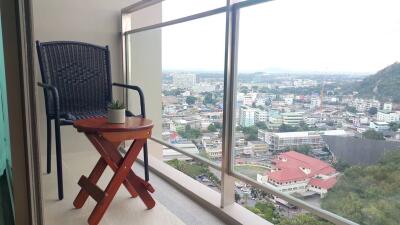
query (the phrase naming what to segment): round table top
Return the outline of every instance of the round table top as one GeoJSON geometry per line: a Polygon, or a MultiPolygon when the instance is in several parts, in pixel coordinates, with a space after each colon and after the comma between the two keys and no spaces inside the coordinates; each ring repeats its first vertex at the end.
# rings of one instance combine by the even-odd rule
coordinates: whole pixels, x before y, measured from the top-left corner
{"type": "Polygon", "coordinates": [[[126,122],[123,124],[109,123],[106,117],[100,117],[98,118],[94,118],[78,120],[74,121],[73,126],[79,130],[77,131],[84,132],[116,132],[137,131],[146,129],[150,129],[153,127],[153,123],[151,120],[139,117],[126,117],[126,122]]]}

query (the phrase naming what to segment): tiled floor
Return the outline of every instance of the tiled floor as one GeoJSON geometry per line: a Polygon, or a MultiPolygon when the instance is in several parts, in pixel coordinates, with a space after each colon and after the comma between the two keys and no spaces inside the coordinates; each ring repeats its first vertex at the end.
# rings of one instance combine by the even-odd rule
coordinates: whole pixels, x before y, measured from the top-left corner
{"type": "MultiPolygon", "coordinates": [[[[57,201],[57,188],[55,171],[49,175],[43,175],[42,180],[45,225],[72,225],[87,224],[87,219],[95,205],[95,201],[90,197],[82,209],[75,209],[72,204],[75,197],[79,190],[77,182],[81,175],[88,175],[93,167],[98,158],[96,154],[87,151],[80,153],[63,154],[64,184],[65,198],[61,201],[57,201]]],[[[158,201],[155,207],[148,211],[145,206],[139,198],[130,198],[129,193],[122,187],[118,192],[100,223],[103,225],[114,225],[137,224],[150,225],[167,224],[176,225],[185,224],[158,201]]],[[[112,171],[108,168],[98,183],[101,188],[104,189],[112,175],[112,171]]]]}
{"type": "MultiPolygon", "coordinates": [[[[123,186],[119,190],[117,194],[103,218],[100,224],[105,225],[126,225],[130,224],[151,225],[161,224],[166,225],[195,224],[193,225],[219,225],[224,223],[163,180],[150,172],[150,181],[157,191],[152,195],[156,200],[156,205],[152,210],[147,210],[145,206],[139,198],[130,198],[129,194],[123,186]]],[[[77,183],[81,175],[88,175],[94,166],[99,157],[97,152],[93,149],[81,150],[74,149],[63,154],[64,186],[65,198],[61,201],[57,201],[57,186],[55,164],[55,158],[52,159],[53,165],[51,175],[43,174],[42,181],[45,225],[72,225],[87,224],[87,220],[95,205],[95,201],[89,197],[82,209],[74,209],[72,203],[79,190],[77,183]]],[[[109,168],[105,171],[98,184],[103,190],[113,174],[109,168]]],[[[139,175],[143,175],[143,166],[135,164],[134,169],[139,175]]],[[[45,155],[42,158],[42,164],[45,164],[45,155]]],[[[46,168],[42,166],[43,172],[46,168]]]]}

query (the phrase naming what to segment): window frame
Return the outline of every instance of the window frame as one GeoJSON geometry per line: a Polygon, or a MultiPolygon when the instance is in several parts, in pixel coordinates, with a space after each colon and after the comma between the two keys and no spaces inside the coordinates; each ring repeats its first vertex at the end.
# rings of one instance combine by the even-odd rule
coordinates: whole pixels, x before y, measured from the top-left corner
{"type": "MultiPolygon", "coordinates": [[[[336,214],[309,204],[288,194],[282,192],[272,186],[268,186],[260,183],[234,170],[234,137],[235,127],[234,123],[235,119],[237,71],[239,23],[240,19],[240,9],[251,6],[272,1],[273,0],[255,0],[233,1],[227,0],[225,6],[198,13],[172,20],[134,29],[128,29],[131,27],[130,14],[154,5],[159,4],[166,0],[143,0],[121,10],[122,30],[121,35],[123,54],[123,61],[124,81],[128,84],[130,75],[129,66],[129,55],[130,35],[141,32],[151,30],[195,20],[222,13],[226,14],[225,40],[224,79],[223,123],[222,140],[222,161],[221,166],[211,161],[187,152],[159,139],[152,137],[151,140],[170,148],[216,169],[221,172],[221,209],[234,203],[234,181],[237,179],[278,197],[300,208],[304,209],[317,216],[327,220],[335,224],[352,225],[358,224],[336,214]]],[[[128,95],[124,93],[125,102],[128,103],[128,95]]]]}

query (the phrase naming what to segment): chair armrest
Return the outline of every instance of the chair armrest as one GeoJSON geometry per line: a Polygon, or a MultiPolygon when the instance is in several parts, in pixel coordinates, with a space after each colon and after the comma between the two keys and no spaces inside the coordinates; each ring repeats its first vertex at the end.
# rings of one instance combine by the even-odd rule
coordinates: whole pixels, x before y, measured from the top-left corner
{"type": "Polygon", "coordinates": [[[145,108],[145,104],[144,95],[142,89],[138,86],[133,85],[129,85],[117,83],[112,83],[112,85],[119,87],[125,88],[128,89],[137,91],[139,95],[140,101],[140,105],[141,115],[144,119],[146,117],[145,108]]]}
{"type": "MultiPolygon", "coordinates": [[[[112,83],[112,85],[128,89],[137,91],[139,95],[140,101],[141,116],[144,118],[146,117],[145,110],[145,103],[144,96],[143,92],[139,86],[122,84],[116,83],[112,83]]],[[[147,142],[146,142],[143,147],[144,167],[145,180],[148,181],[149,181],[149,177],[148,158],[148,151],[147,142]]]]}
{"type": "Polygon", "coordinates": [[[54,104],[53,107],[56,114],[56,118],[59,119],[60,116],[59,113],[60,108],[59,103],[59,96],[57,88],[49,84],[45,84],[40,82],[37,82],[38,86],[43,88],[45,92],[50,91],[50,92],[52,96],[54,101],[53,100],[54,104]]]}

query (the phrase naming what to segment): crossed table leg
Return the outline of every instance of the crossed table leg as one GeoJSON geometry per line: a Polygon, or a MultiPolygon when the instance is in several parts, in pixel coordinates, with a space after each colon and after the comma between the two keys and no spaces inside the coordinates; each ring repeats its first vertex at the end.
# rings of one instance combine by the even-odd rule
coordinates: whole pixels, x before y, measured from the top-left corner
{"type": "Polygon", "coordinates": [[[97,203],[88,220],[90,225],[94,225],[98,224],[118,190],[121,184],[123,184],[131,195],[133,197],[139,196],[147,207],[149,210],[155,206],[155,201],[148,192],[154,192],[153,187],[147,182],[135,174],[131,169],[132,166],[147,139],[137,139],[133,142],[124,158],[119,154],[118,149],[121,142],[110,142],[103,137],[97,134],[86,133],[86,135],[91,142],[95,147],[101,156],[88,178],[84,176],[81,177],[78,183],[81,187],[81,189],[73,204],[77,208],[81,208],[86,201],[89,195],[94,199],[97,203]],[[96,184],[107,166],[108,164],[115,173],[104,191],[99,188],[96,184]]]}

